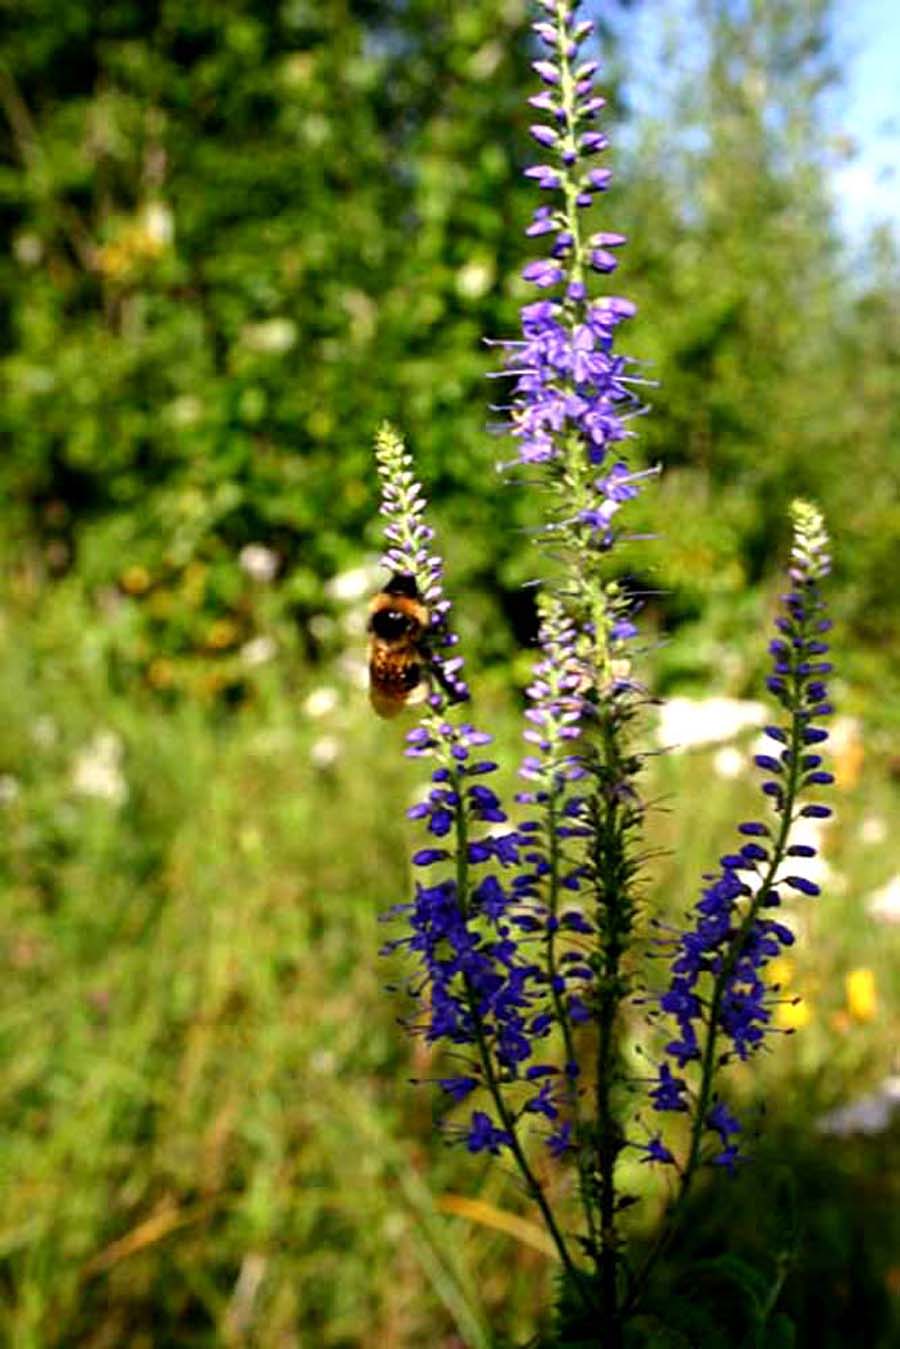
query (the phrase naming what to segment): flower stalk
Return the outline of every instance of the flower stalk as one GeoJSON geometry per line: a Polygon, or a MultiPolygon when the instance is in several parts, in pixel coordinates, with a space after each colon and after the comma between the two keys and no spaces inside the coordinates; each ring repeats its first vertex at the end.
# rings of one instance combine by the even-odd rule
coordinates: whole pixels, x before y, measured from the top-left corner
{"type": "Polygon", "coordinates": [[[824,608],[818,589],[829,568],[827,534],[815,508],[796,503],[789,592],[782,599],[768,687],[783,715],[765,731],[774,748],[755,757],[772,818],[742,822],[739,849],[722,857],[681,928],[655,926],[654,955],[668,957],[667,985],[655,989],[647,967],[641,892],[645,811],[638,784],[644,758],[632,745],[645,694],[632,671],[636,607],[614,570],[621,513],[655,470],[635,469],[624,455],[640,405],[632,363],[613,349],[618,325],[636,312],[621,296],[591,294],[591,283],[613,272],[623,235],[587,232],[583,218],[610,183],[610,171],[593,166],[608,144],[595,122],[604,100],[594,91],[595,63],[582,57],[592,24],[578,21],[573,0],[535,0],[544,16],[533,27],[547,54],[533,64],[543,87],[530,101],[546,118],[530,129],[548,159],[525,172],[552,201],[537,208],[526,233],[549,241],[549,256],[528,263],[522,274],[544,297],[523,307],[521,338],[504,342],[502,378],[511,381],[507,429],[518,450],[507,471],[536,475],[544,506],[539,648],[528,688],[516,823],[488,782],[499,765],[481,756],[492,737],[461,717],[467,693],[443,587],[443,572],[411,459],[396,434],[383,429],[377,445],[388,570],[412,578],[430,613],[427,643],[435,676],[405,752],[433,763],[428,796],[408,812],[432,837],[411,859],[420,875],[412,902],[397,907],[408,928],[388,949],[403,950],[416,966],[408,988],[419,1007],[410,1029],[449,1049],[464,1068],[438,1080],[453,1109],[448,1131],[469,1149],[511,1158],[550,1235],[565,1274],[559,1310],[559,1344],[594,1334],[607,1349],[619,1349],[702,1166],[736,1169],[741,1126],[720,1095],[728,1062],[755,1054],[770,1029],[772,996],[764,967],[794,940],[790,927],[773,916],[788,891],[812,897],[818,888],[788,861],[810,855],[810,847],[790,843],[796,819],[829,813],[806,793],[832,781],[816,749],[827,735],[816,723],[829,715],[824,608]],[[658,1241],[636,1275],[627,1261],[629,1196],[620,1190],[620,1163],[626,1149],[636,1149],[648,1165],[675,1168],[678,1184],[658,1241]],[[629,1036],[639,1007],[645,1008],[640,1051],[656,1066],[634,1113],[635,1082],[622,1047],[627,1008],[629,1036]],[[572,1166],[574,1201],[561,1212],[532,1157],[541,1145],[560,1168],[572,1166]],[[686,1146],[664,1139],[670,1115],[688,1117],[686,1146]]]}

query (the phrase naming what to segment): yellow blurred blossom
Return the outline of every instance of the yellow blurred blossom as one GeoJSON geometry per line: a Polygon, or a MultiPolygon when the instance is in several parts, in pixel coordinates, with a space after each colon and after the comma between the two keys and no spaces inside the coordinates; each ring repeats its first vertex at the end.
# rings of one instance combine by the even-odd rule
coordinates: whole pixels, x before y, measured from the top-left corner
{"type": "Polygon", "coordinates": [[[193,682],[194,691],[202,700],[209,700],[217,698],[225,687],[227,682],[224,674],[217,671],[204,671],[197,676],[193,682]]]}
{"type": "Polygon", "coordinates": [[[121,223],[116,237],[99,248],[95,256],[98,268],[110,281],[119,282],[128,279],[130,274],[142,266],[159,258],[171,247],[174,236],[174,220],[170,209],[161,201],[148,202],[135,217],[121,223]]]}
{"type": "Polygon", "coordinates": [[[857,719],[850,717],[841,717],[833,724],[831,738],[831,749],[833,757],[835,781],[837,788],[841,790],[849,790],[855,787],[859,781],[864,759],[864,748],[860,724],[857,719]]]}
{"type": "Polygon", "coordinates": [[[865,1022],[873,1020],[877,1012],[877,992],[875,974],[869,967],[857,967],[847,972],[845,979],[845,990],[847,1010],[856,1021],[865,1022]]]}
{"type": "Polygon", "coordinates": [[[136,564],[127,568],[122,574],[120,580],[121,586],[128,594],[137,595],[144,594],[151,584],[151,577],[146,567],[136,564]]]}
{"type": "Polygon", "coordinates": [[[225,618],[214,621],[208,630],[206,638],[206,645],[210,648],[216,650],[224,650],[234,645],[238,638],[238,627],[232,620],[225,618]]]}
{"type": "Polygon", "coordinates": [[[171,591],[163,589],[155,591],[150,597],[147,604],[148,611],[153,618],[162,620],[171,616],[175,608],[175,598],[171,591]]]}
{"type": "Polygon", "coordinates": [[[791,984],[795,971],[795,961],[790,957],[783,954],[772,959],[767,966],[769,984],[784,988],[791,984]]]}
{"type": "Polygon", "coordinates": [[[157,658],[152,661],[147,671],[147,679],[151,686],[158,689],[170,688],[174,684],[175,674],[174,665],[170,660],[163,658],[157,658]]]}
{"type": "Polygon", "coordinates": [[[808,999],[799,998],[780,1003],[775,1007],[773,1017],[774,1023],[777,1028],[783,1030],[798,1030],[807,1026],[812,1021],[812,1009],[808,999]]]}
{"type": "Polygon", "coordinates": [[[190,607],[198,607],[204,599],[208,567],[203,563],[193,559],[185,568],[181,578],[181,586],[185,601],[190,607]]]}

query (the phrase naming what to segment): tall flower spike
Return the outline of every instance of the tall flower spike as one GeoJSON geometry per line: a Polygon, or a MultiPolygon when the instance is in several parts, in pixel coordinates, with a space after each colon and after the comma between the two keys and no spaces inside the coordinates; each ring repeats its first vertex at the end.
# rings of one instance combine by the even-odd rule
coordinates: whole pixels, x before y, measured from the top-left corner
{"type": "Polygon", "coordinates": [[[595,166],[596,158],[608,148],[608,140],[594,125],[604,101],[593,89],[596,62],[581,60],[579,52],[593,30],[592,22],[577,22],[573,0],[549,0],[541,5],[549,18],[533,25],[550,56],[532,65],[545,88],[529,101],[546,119],[530,127],[532,137],[548,152],[551,162],[530,166],[524,173],[553,199],[537,208],[526,234],[547,241],[550,255],[528,263],[522,276],[546,296],[522,308],[522,340],[508,342],[505,374],[513,379],[509,427],[518,444],[518,464],[546,464],[559,496],[558,516],[551,528],[554,550],[567,541],[576,549],[607,548],[613,539],[612,520],[624,500],[636,494],[639,479],[614,452],[629,437],[628,422],[642,411],[629,361],[612,350],[616,326],[636,312],[633,303],[614,294],[590,298],[589,278],[610,274],[617,266],[616,252],[625,242],[625,236],[609,231],[589,233],[584,221],[585,211],[610,184],[611,171],[595,166]]]}
{"type": "Polygon", "coordinates": [[[434,531],[424,520],[426,502],[421,485],[416,478],[412,459],[395,429],[385,422],[376,433],[375,454],[381,485],[382,503],[379,511],[387,520],[384,530],[385,550],[380,561],[392,574],[412,578],[419,595],[429,609],[430,625],[427,641],[429,661],[436,678],[430,699],[433,708],[468,700],[469,690],[462,676],[463,659],[458,656],[449,656],[445,653],[457,644],[458,639],[449,626],[450,603],[443,591],[443,561],[432,549],[434,531]]]}
{"type": "MultiPolygon", "coordinates": [[[[558,1114],[551,1085],[544,1080],[555,1070],[534,1057],[547,1032],[547,988],[541,969],[524,953],[513,918],[521,914],[522,903],[506,873],[518,870],[524,839],[508,826],[499,798],[483,781],[498,765],[480,755],[492,738],[469,723],[456,724],[449,719],[450,707],[458,698],[447,694],[442,680],[423,708],[420,724],[407,734],[407,755],[433,759],[432,786],[426,799],[407,813],[426,822],[433,841],[413,854],[413,864],[422,870],[438,868],[437,878],[417,883],[413,902],[395,908],[390,916],[407,918],[408,934],[388,944],[388,950],[405,950],[417,966],[407,986],[419,1009],[409,1028],[451,1048],[461,1070],[438,1080],[445,1094],[456,1104],[479,1092],[488,1108],[472,1109],[467,1125],[455,1126],[471,1152],[511,1153],[566,1267],[575,1275],[568,1249],[538,1177],[529,1164],[518,1135],[522,1118],[539,1114],[554,1122],[558,1114]]],[[[379,432],[376,454],[382,486],[382,514],[387,517],[385,566],[412,578],[434,614],[434,638],[446,647],[454,642],[447,627],[448,603],[441,584],[442,564],[432,549],[433,532],[423,519],[424,501],[410,458],[396,433],[386,426],[379,432]]],[[[443,665],[443,675],[458,678],[459,658],[443,665]]]]}
{"type": "MultiPolygon", "coordinates": [[[[494,1113],[477,1108],[462,1135],[471,1151],[517,1149],[516,1126],[524,1112],[556,1118],[551,1089],[542,1081],[548,1069],[534,1059],[535,1047],[546,1037],[547,1027],[540,1016],[548,995],[538,967],[521,950],[517,929],[522,927],[522,888],[507,878],[520,870],[523,838],[509,827],[499,797],[485,782],[498,766],[481,753],[492,738],[468,722],[453,723],[443,687],[437,688],[423,708],[419,725],[407,734],[407,755],[431,758],[435,764],[428,796],[407,813],[424,822],[431,839],[411,859],[422,875],[436,868],[438,878],[417,883],[413,902],[393,912],[407,918],[410,934],[390,943],[390,949],[405,948],[418,965],[410,986],[421,1009],[412,1029],[471,1057],[462,1071],[440,1080],[443,1090],[455,1101],[463,1100],[480,1087],[487,1091],[494,1113]],[[499,1080],[519,1084],[513,1104],[499,1093],[499,1080]]],[[[441,584],[442,567],[433,549],[433,531],[424,521],[424,499],[409,456],[395,432],[385,426],[379,433],[376,452],[383,493],[382,514],[387,516],[385,566],[411,578],[438,616],[437,634],[446,644],[449,606],[441,584]]],[[[443,672],[458,678],[459,660],[445,663],[443,672]]]]}
{"type": "MultiPolygon", "coordinates": [[[[824,678],[831,673],[824,637],[830,627],[818,586],[830,570],[827,533],[819,510],[799,500],[792,505],[793,541],[789,573],[792,589],[782,597],[782,611],[776,621],[777,636],[770,644],[774,667],[766,685],[783,710],[783,722],[765,727],[773,752],[756,754],[755,763],[765,776],[761,787],[774,814],[774,820],[752,819],[739,824],[740,847],[720,859],[720,872],[708,878],[687,932],[661,943],[672,950],[671,978],[659,1006],[677,1029],[664,1050],[682,1072],[692,1063],[700,1066],[692,1161],[699,1160],[703,1134],[719,1138],[708,1160],[731,1167],[738,1153],[731,1136],[740,1128],[722,1106],[712,1102],[714,1068],[734,1055],[744,1060],[757,1050],[772,1027],[771,1008],[778,994],[763,977],[766,965],[795,941],[790,928],[770,915],[781,906],[787,890],[809,898],[819,894],[819,886],[791,869],[791,859],[815,855],[810,844],[790,844],[791,826],[801,817],[824,818],[831,814],[829,806],[802,800],[810,791],[833,784],[833,774],[823,769],[818,746],[827,739],[827,731],[815,724],[833,713],[824,678]]],[[[663,1065],[655,1094],[656,1110],[682,1110],[687,1081],[663,1065]]]]}

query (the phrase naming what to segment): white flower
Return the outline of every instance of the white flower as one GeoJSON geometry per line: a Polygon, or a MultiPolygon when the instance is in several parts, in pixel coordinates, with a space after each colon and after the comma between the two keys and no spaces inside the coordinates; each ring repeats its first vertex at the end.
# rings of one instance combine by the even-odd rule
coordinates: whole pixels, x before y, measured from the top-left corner
{"type": "Polygon", "coordinates": [[[340,756],[342,746],[340,741],[335,736],[325,735],[314,741],[310,749],[310,759],[315,767],[322,769],[332,766],[340,756]]]}
{"type": "Polygon", "coordinates": [[[489,291],[495,280],[495,269],[492,261],[487,259],[467,261],[455,274],[455,286],[458,294],[467,299],[479,299],[489,291]]]}
{"type": "Polygon", "coordinates": [[[191,427],[201,420],[204,408],[202,401],[194,395],[188,394],[181,394],[166,405],[164,412],[170,418],[174,425],[180,428],[191,427]]]}
{"type": "Polygon", "coordinates": [[[900,923],[900,874],[897,874],[882,887],[871,895],[866,904],[866,909],[870,916],[879,921],[891,924],[900,923]]]}
{"type": "Polygon", "coordinates": [[[40,749],[51,749],[58,741],[58,728],[53,718],[47,714],[36,718],[31,727],[31,738],[40,749]]]}
{"type": "Polygon", "coordinates": [[[829,746],[831,753],[837,756],[853,751],[862,739],[860,719],[845,715],[836,717],[831,724],[829,746]]]}
{"type": "Polygon", "coordinates": [[[863,820],[860,830],[860,838],[863,843],[869,845],[878,845],[885,841],[888,833],[887,824],[883,817],[871,816],[863,820]]]}
{"type": "Polygon", "coordinates": [[[249,668],[256,668],[265,664],[272,660],[277,653],[277,645],[272,637],[265,635],[260,635],[246,642],[240,649],[240,659],[249,668]]]}
{"type": "Polygon", "coordinates": [[[116,806],[122,805],[128,796],[128,787],[122,769],[123,745],[119,736],[113,731],[100,731],[76,756],[73,765],[71,779],[72,789],[79,795],[105,800],[116,806]]]}
{"type": "Polygon", "coordinates": [[[254,351],[267,354],[284,354],[296,344],[298,334],[297,327],[292,319],[285,317],[274,317],[261,322],[245,325],[241,333],[241,339],[245,346],[254,351]]]}
{"type": "Polygon", "coordinates": [[[729,741],[748,728],[763,725],[768,717],[768,708],[762,702],[737,700],[725,697],[714,697],[703,699],[676,697],[662,705],[656,737],[659,743],[676,751],[729,741]]]}
{"type": "Polygon", "coordinates": [[[160,201],[154,201],[147,204],[143,212],[143,227],[148,240],[161,249],[168,247],[174,242],[174,216],[168,205],[160,201]]]}
{"type": "Polygon", "coordinates": [[[892,1075],[885,1078],[873,1092],[834,1110],[819,1119],[817,1129],[822,1133],[844,1136],[856,1133],[867,1134],[876,1134],[885,1132],[891,1124],[893,1115],[900,1109],[900,1075],[892,1075]]]}
{"type": "Polygon", "coordinates": [[[251,543],[242,548],[239,554],[239,564],[242,570],[255,581],[262,583],[269,583],[275,578],[279,565],[279,559],[278,554],[264,545],[256,543],[251,543]]]}
{"type": "Polygon", "coordinates": [[[334,710],[338,703],[339,697],[337,690],[330,686],[322,686],[310,692],[303,704],[303,710],[306,715],[314,719],[318,719],[327,716],[334,710]]]}
{"type": "Polygon", "coordinates": [[[355,602],[376,591],[383,580],[383,574],[379,565],[370,561],[359,566],[337,574],[325,586],[325,591],[329,598],[341,602],[355,602]]]}
{"type": "Polygon", "coordinates": [[[21,793],[21,785],[17,778],[10,774],[4,774],[0,776],[0,807],[4,807],[10,805],[18,798],[21,793]]]}
{"type": "Polygon", "coordinates": [[[724,779],[735,779],[739,777],[747,770],[748,762],[745,756],[734,746],[727,745],[718,749],[713,756],[713,769],[717,776],[724,779]]]}
{"type": "Polygon", "coordinates": [[[13,237],[13,254],[22,265],[30,267],[38,265],[42,260],[44,252],[43,244],[38,235],[23,233],[13,237]]]}

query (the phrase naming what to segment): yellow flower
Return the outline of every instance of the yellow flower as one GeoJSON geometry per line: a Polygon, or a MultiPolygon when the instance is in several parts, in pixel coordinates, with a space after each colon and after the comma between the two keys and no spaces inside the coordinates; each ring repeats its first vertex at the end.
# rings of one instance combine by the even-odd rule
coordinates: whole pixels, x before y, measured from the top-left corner
{"type": "Polygon", "coordinates": [[[795,970],[795,962],[790,956],[782,955],[772,959],[767,966],[768,981],[771,985],[786,988],[791,984],[795,970]]]}
{"type": "Polygon", "coordinates": [[[149,572],[144,566],[137,564],[127,568],[122,574],[120,580],[122,587],[128,594],[137,595],[144,594],[151,584],[151,578],[149,572]]]}
{"type": "Polygon", "coordinates": [[[216,620],[209,628],[206,639],[206,645],[210,648],[217,650],[224,650],[234,645],[238,637],[238,629],[234,622],[227,618],[216,620]]]}
{"type": "Polygon", "coordinates": [[[182,574],[180,582],[185,601],[190,607],[198,607],[204,600],[208,567],[203,563],[193,559],[185,568],[182,574]]]}
{"type": "Polygon", "coordinates": [[[147,679],[151,686],[158,689],[170,688],[173,684],[175,679],[174,666],[170,660],[161,657],[153,660],[147,671],[147,679]]]}
{"type": "Polygon", "coordinates": [[[175,605],[173,593],[168,590],[162,589],[156,591],[150,596],[147,606],[149,612],[152,617],[161,620],[167,619],[172,615],[175,605]]]}
{"type": "Polygon", "coordinates": [[[808,1000],[801,998],[780,1003],[774,1008],[774,1023],[780,1030],[798,1030],[807,1026],[812,1021],[812,1009],[808,1000]]]}
{"type": "Polygon", "coordinates": [[[854,1019],[861,1022],[867,1022],[873,1020],[877,1012],[877,990],[874,972],[869,967],[857,967],[847,972],[845,979],[845,990],[847,1009],[854,1019]]]}
{"type": "Polygon", "coordinates": [[[199,674],[194,683],[194,690],[202,700],[213,700],[219,696],[226,684],[226,677],[218,671],[206,671],[199,674]]]}

